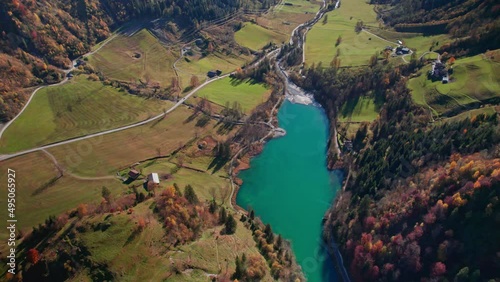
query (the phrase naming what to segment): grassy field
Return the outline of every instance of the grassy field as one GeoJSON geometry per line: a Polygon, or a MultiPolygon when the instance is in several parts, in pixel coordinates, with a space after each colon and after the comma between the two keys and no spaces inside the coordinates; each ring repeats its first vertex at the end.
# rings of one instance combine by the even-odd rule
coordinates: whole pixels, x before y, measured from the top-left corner
{"type": "Polygon", "coordinates": [[[305,13],[310,14],[310,13],[314,14],[318,12],[321,1],[317,1],[297,0],[284,0],[282,6],[276,8],[277,11],[285,13],[305,13]]]}
{"type": "Polygon", "coordinates": [[[234,34],[236,42],[242,46],[247,47],[253,50],[258,50],[266,45],[271,42],[278,44],[280,44],[288,39],[288,35],[283,33],[277,32],[249,22],[247,22],[243,25],[245,26],[234,34]]]}
{"type": "MultiPolygon", "coordinates": [[[[367,29],[371,32],[378,35],[383,38],[392,42],[402,41],[404,45],[411,49],[415,50],[418,57],[425,52],[429,51],[432,46],[433,51],[434,50],[451,41],[448,35],[444,34],[439,35],[425,36],[420,33],[403,33],[371,26],[367,29]]],[[[435,58],[435,55],[429,58],[435,58]]]]}
{"type": "Polygon", "coordinates": [[[372,5],[367,4],[364,0],[349,0],[341,3],[340,8],[330,12],[326,13],[328,20],[326,24],[321,20],[311,29],[306,38],[305,51],[306,64],[318,63],[321,62],[324,66],[328,66],[336,54],[340,51],[341,66],[352,66],[367,65],[370,57],[376,53],[380,53],[389,43],[379,39],[365,32],[355,33],[355,26],[358,20],[362,20],[365,26],[378,26],[375,13],[372,5]],[[341,43],[335,47],[338,36],[342,37],[341,43]]]}
{"type": "MultiPolygon", "coordinates": [[[[31,227],[40,224],[51,215],[58,215],[68,210],[75,208],[81,203],[97,203],[101,201],[101,192],[102,186],[106,186],[115,194],[120,194],[128,191],[127,186],[117,179],[79,180],[66,173],[63,177],[49,185],[51,181],[59,175],[58,171],[50,158],[40,151],[5,161],[0,164],[0,169],[5,171],[9,168],[14,169],[18,178],[17,186],[23,188],[17,190],[17,212],[19,222],[18,226],[20,230],[29,231],[31,227]],[[35,206],[36,212],[32,211],[35,206]]],[[[142,132],[136,131],[116,135],[110,138],[95,139],[87,143],[82,143],[72,146],[53,148],[53,152],[63,168],[79,173],[113,176],[121,165],[132,164],[136,161],[150,157],[154,157],[157,153],[152,143],[158,142],[166,155],[179,146],[189,141],[196,133],[193,125],[196,120],[178,127],[178,124],[183,124],[191,112],[184,108],[180,108],[177,118],[172,112],[172,122],[164,120],[152,128],[145,129],[150,134],[144,134],[144,140],[138,137],[142,132]],[[127,153],[135,150],[135,154],[127,153]],[[177,137],[172,139],[171,134],[177,137]],[[126,148],[122,146],[127,142],[126,148]]],[[[208,200],[212,198],[211,187],[215,189],[216,196],[219,202],[225,197],[225,204],[229,202],[230,187],[225,168],[213,173],[208,167],[213,158],[209,157],[189,157],[181,152],[175,157],[143,162],[136,168],[141,170],[144,175],[154,172],[173,175],[167,180],[162,180],[160,189],[176,183],[181,187],[191,183],[201,200],[208,200]],[[181,157],[185,168],[172,170],[179,161],[181,157]]],[[[8,233],[1,231],[0,239],[5,239],[8,233]]],[[[0,180],[6,182],[6,174],[1,174],[0,180]]],[[[5,197],[0,199],[0,204],[6,204],[5,197]]],[[[130,184],[142,184],[142,179],[130,184]]],[[[207,132],[212,130],[211,125],[207,125],[207,132]]],[[[197,148],[196,143],[187,148],[197,148]]],[[[223,135],[217,139],[224,140],[223,135]]],[[[199,132],[204,133],[203,128],[199,132]]],[[[4,214],[1,218],[6,219],[4,214]]]]}
{"type": "Polygon", "coordinates": [[[0,152],[13,152],[57,141],[118,127],[139,121],[160,113],[162,109],[171,107],[171,102],[156,100],[148,100],[120,91],[110,86],[104,86],[101,82],[89,80],[86,75],[79,75],[69,82],[61,86],[43,88],[36,95],[25,111],[5,132],[0,143],[0,152]]]}
{"type": "MultiPolygon", "coordinates": [[[[194,188],[200,200],[212,200],[211,189],[215,189],[217,200],[220,202],[221,195],[230,195],[230,184],[226,170],[222,169],[212,174],[212,171],[208,167],[212,159],[211,157],[209,158],[196,158],[192,159],[188,158],[183,158],[183,168],[177,169],[176,170],[177,164],[176,160],[166,160],[164,159],[148,161],[135,167],[145,175],[154,172],[160,175],[171,174],[171,177],[167,180],[162,180],[160,185],[163,187],[167,187],[175,183],[182,189],[189,184],[194,188]]],[[[139,184],[143,181],[141,178],[130,184],[139,184]]],[[[229,199],[224,199],[226,204],[229,202],[229,199]]]]}
{"type": "Polygon", "coordinates": [[[182,87],[186,87],[189,85],[192,75],[196,75],[200,81],[204,81],[207,77],[207,72],[211,70],[220,70],[224,73],[228,73],[233,71],[242,66],[247,62],[251,61],[251,57],[231,55],[227,56],[219,53],[215,53],[201,58],[192,57],[188,57],[189,61],[183,60],[179,61],[176,66],[180,70],[179,74],[182,86],[182,87]]]}
{"type": "Polygon", "coordinates": [[[410,89],[415,103],[422,105],[431,107],[436,116],[465,105],[476,102],[483,102],[488,103],[490,99],[495,98],[500,96],[500,79],[495,74],[500,73],[500,66],[498,63],[485,58],[483,54],[456,60],[453,66],[454,73],[450,77],[450,83],[444,84],[439,81],[433,82],[427,79],[426,73],[430,70],[430,65],[422,69],[422,75],[409,80],[408,86],[410,89]]]}
{"type": "Polygon", "coordinates": [[[351,100],[344,104],[340,110],[338,118],[338,133],[343,136],[349,139],[352,139],[362,124],[371,122],[377,118],[379,111],[375,103],[373,98],[365,97],[358,97],[360,98],[351,100]]]}
{"type": "Polygon", "coordinates": [[[231,104],[236,101],[240,103],[244,111],[248,113],[259,104],[267,100],[268,96],[270,93],[270,89],[268,89],[262,84],[255,83],[251,81],[246,81],[242,82],[228,77],[212,83],[199,91],[196,95],[199,97],[204,97],[215,104],[224,105],[227,101],[231,104]]]}
{"type": "Polygon", "coordinates": [[[355,122],[369,122],[374,120],[377,118],[378,112],[377,108],[372,98],[365,97],[361,97],[355,100],[349,101],[345,104],[343,106],[340,111],[339,120],[341,122],[348,122],[346,121],[355,122]]]}
{"type": "MultiPolygon", "coordinates": [[[[115,194],[121,193],[124,187],[119,180],[110,179],[90,181],[88,180],[79,180],[66,175],[60,178],[51,185],[48,185],[51,180],[57,177],[58,173],[51,160],[43,152],[37,152],[0,162],[0,169],[5,172],[10,168],[16,170],[16,217],[18,230],[31,231],[31,227],[42,223],[51,215],[58,215],[66,211],[77,207],[79,203],[101,202],[101,192],[102,186],[106,186],[115,194]]],[[[7,173],[1,173],[0,176],[1,183],[7,183],[7,173]]],[[[2,229],[0,233],[0,239],[4,240],[7,236],[6,230],[2,229]]],[[[7,206],[6,197],[0,197],[0,205],[7,206]]],[[[7,214],[2,212],[1,219],[5,222],[7,214]]]]}
{"type": "Polygon", "coordinates": [[[167,155],[176,149],[181,147],[194,138],[197,134],[202,135],[216,130],[213,121],[203,127],[196,127],[196,119],[190,120],[193,112],[185,107],[180,107],[169,114],[162,120],[149,123],[145,125],[122,131],[49,149],[50,152],[67,168],[80,175],[89,176],[97,176],[113,174],[120,170],[129,166],[137,161],[155,157],[159,155],[167,155]]]}
{"type": "Polygon", "coordinates": [[[89,63],[104,74],[107,77],[118,80],[127,81],[136,81],[140,80],[145,81],[158,82],[162,86],[168,86],[175,75],[172,66],[179,54],[163,47],[155,37],[148,31],[144,29],[130,37],[123,35],[119,35],[96,53],[89,57],[89,63]]]}
{"type": "Polygon", "coordinates": [[[419,56],[425,52],[429,51],[432,46],[434,51],[446,43],[452,40],[446,35],[440,35],[426,36],[421,35],[417,36],[411,37],[406,38],[402,37],[403,44],[412,49],[416,49],[417,56],[419,56]]]}

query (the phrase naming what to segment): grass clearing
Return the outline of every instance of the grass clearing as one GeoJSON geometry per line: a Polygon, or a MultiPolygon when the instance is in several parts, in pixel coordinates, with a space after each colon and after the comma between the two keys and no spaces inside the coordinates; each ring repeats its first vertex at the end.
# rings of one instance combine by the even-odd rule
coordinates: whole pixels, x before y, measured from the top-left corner
{"type": "MultiPolygon", "coordinates": [[[[101,201],[101,192],[102,186],[108,187],[113,194],[119,194],[125,186],[122,185],[120,181],[111,179],[91,181],[78,180],[69,176],[64,176],[56,181],[51,185],[47,185],[51,180],[57,177],[58,173],[52,161],[42,152],[36,152],[0,162],[0,169],[5,172],[9,168],[16,170],[16,183],[18,188],[16,191],[16,215],[18,230],[30,231],[32,227],[44,222],[51,215],[58,215],[68,210],[75,208],[81,203],[97,203],[101,201]]],[[[2,173],[0,176],[0,181],[7,184],[7,174],[2,173]]],[[[2,240],[7,238],[7,229],[2,229],[0,236],[2,240]]],[[[7,206],[6,197],[0,197],[0,205],[7,206]]],[[[3,212],[1,218],[5,222],[7,214],[3,212]]]]}
{"type": "Polygon", "coordinates": [[[289,13],[300,13],[313,14],[317,13],[321,4],[321,1],[317,1],[297,0],[284,0],[282,6],[277,8],[278,12],[289,13]]]}
{"type": "Polygon", "coordinates": [[[171,80],[175,75],[172,66],[179,54],[167,49],[147,30],[143,29],[130,37],[125,35],[119,35],[96,53],[89,57],[89,63],[106,76],[112,79],[124,81],[132,81],[136,82],[140,80],[156,82],[165,87],[170,84],[171,80]]]}
{"type": "Polygon", "coordinates": [[[259,50],[270,42],[280,44],[288,39],[288,35],[265,28],[256,24],[250,22],[246,22],[243,27],[238,31],[234,34],[236,42],[242,46],[249,48],[253,50],[259,50]]]}
{"type": "Polygon", "coordinates": [[[365,32],[355,33],[355,27],[358,20],[362,20],[365,26],[378,26],[376,15],[372,5],[367,4],[364,0],[352,0],[343,2],[339,8],[325,14],[329,18],[325,25],[322,19],[310,30],[306,37],[305,52],[306,63],[309,64],[322,62],[323,66],[328,66],[338,51],[341,62],[341,66],[355,66],[366,65],[371,56],[375,54],[379,54],[389,43],[384,41],[365,32]],[[341,43],[335,47],[338,36],[342,38],[341,43]]]}
{"type": "Polygon", "coordinates": [[[160,113],[162,109],[171,107],[171,102],[156,100],[148,100],[123,92],[110,86],[105,86],[101,82],[89,80],[86,75],[79,75],[64,85],[53,87],[45,87],[38,92],[23,114],[11,124],[0,141],[0,152],[14,152],[50,143],[122,126],[139,121],[160,113]]]}
{"type": "Polygon", "coordinates": [[[347,102],[343,105],[340,111],[339,120],[341,122],[370,122],[376,119],[378,114],[378,111],[373,98],[365,97],[359,97],[358,99],[354,99],[347,102]]]}
{"type": "Polygon", "coordinates": [[[457,59],[453,66],[453,74],[450,75],[450,83],[444,84],[440,81],[433,82],[427,78],[427,73],[431,67],[430,65],[423,68],[420,76],[410,79],[408,85],[411,91],[413,99],[415,103],[433,108],[436,115],[440,115],[466,105],[479,102],[486,103],[497,103],[500,96],[500,78],[494,74],[500,73],[500,65],[496,62],[492,61],[481,54],[472,57],[457,59]]]}
{"type": "Polygon", "coordinates": [[[264,84],[256,83],[252,81],[240,81],[228,77],[214,82],[200,90],[196,95],[198,97],[204,97],[215,104],[224,105],[227,103],[239,102],[241,105],[245,113],[249,113],[258,105],[266,101],[271,91],[264,84]]]}

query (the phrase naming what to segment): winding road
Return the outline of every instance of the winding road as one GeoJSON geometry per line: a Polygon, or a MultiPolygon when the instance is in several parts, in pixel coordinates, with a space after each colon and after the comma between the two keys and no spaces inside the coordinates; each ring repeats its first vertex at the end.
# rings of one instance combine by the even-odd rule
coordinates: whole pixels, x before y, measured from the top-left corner
{"type": "MultiPolygon", "coordinates": [[[[92,134],[86,135],[79,137],[46,145],[23,151],[11,154],[0,155],[0,161],[6,160],[12,158],[30,153],[55,147],[62,145],[68,144],[87,139],[104,135],[125,130],[143,125],[163,117],[171,112],[184,103],[185,101],[199,90],[209,84],[220,79],[222,79],[234,73],[228,73],[228,74],[211,79],[203,83],[194,89],[188,94],[182,98],[174,105],[165,112],[153,117],[140,122],[125,126],[92,134]]],[[[4,127],[3,131],[7,127],[4,127]]]]}

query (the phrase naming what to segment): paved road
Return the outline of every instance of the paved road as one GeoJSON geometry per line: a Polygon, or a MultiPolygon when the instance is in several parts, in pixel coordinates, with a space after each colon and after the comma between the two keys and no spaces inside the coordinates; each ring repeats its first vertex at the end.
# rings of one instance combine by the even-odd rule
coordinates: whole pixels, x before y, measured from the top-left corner
{"type": "Polygon", "coordinates": [[[143,125],[160,118],[168,114],[184,103],[185,101],[199,90],[209,84],[220,79],[227,77],[234,73],[230,73],[225,75],[209,80],[200,85],[194,89],[169,109],[163,113],[149,119],[129,125],[117,128],[96,133],[83,136],[76,138],[47,145],[11,154],[4,155],[0,155],[0,161],[5,160],[26,154],[55,147],[58,146],[68,144],[87,139],[104,135],[125,130],[143,125]]]}

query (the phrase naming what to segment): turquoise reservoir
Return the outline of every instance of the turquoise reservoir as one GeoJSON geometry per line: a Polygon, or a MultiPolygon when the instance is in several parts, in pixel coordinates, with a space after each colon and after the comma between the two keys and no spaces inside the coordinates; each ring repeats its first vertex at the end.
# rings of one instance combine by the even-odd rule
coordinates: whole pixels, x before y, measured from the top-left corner
{"type": "Polygon", "coordinates": [[[339,281],[329,257],[322,246],[322,220],[325,213],[330,206],[341,184],[342,175],[337,171],[329,172],[326,167],[326,153],[328,138],[328,121],[322,109],[311,105],[294,104],[286,100],[278,112],[279,125],[287,131],[286,136],[274,139],[267,143],[262,153],[251,160],[251,168],[242,172],[238,175],[244,182],[237,196],[237,204],[244,208],[252,207],[264,223],[270,223],[274,231],[292,242],[292,248],[308,280],[314,282],[339,281]]]}

